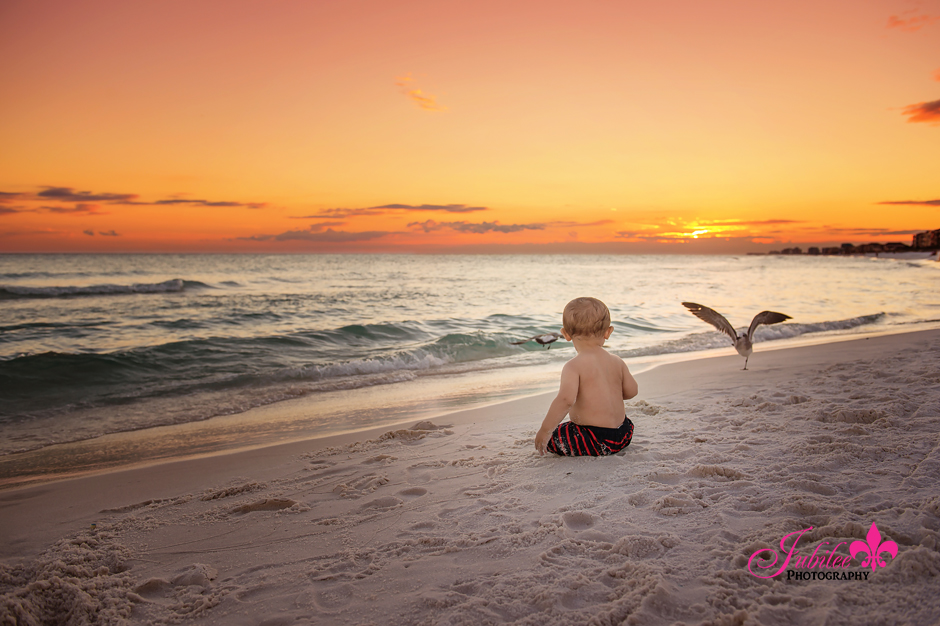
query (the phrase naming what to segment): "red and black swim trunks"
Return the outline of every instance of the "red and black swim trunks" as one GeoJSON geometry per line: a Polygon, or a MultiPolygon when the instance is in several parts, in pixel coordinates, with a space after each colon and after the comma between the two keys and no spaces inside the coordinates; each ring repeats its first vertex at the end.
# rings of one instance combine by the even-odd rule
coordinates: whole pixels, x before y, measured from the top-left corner
{"type": "Polygon", "coordinates": [[[624,423],[617,429],[575,424],[569,421],[562,422],[553,432],[547,446],[548,451],[560,456],[603,456],[617,453],[627,447],[631,442],[634,430],[634,424],[625,416],[624,423]]]}

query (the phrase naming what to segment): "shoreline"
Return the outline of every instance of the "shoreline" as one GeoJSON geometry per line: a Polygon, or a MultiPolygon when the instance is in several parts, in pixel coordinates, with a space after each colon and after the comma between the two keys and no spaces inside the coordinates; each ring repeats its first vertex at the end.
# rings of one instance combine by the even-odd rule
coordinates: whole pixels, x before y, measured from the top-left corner
{"type": "MultiPolygon", "coordinates": [[[[551,398],[563,362],[551,366],[529,367],[523,384],[517,381],[489,400],[464,399],[453,406],[453,401],[441,403],[435,394],[443,394],[441,383],[469,379],[468,389],[481,395],[488,382],[504,383],[505,370],[486,370],[441,377],[428,375],[414,381],[306,396],[255,407],[243,412],[200,421],[130,430],[20,452],[0,457],[0,474],[8,474],[2,467],[40,465],[39,472],[0,476],[0,493],[60,481],[181,461],[242,453],[269,447],[341,437],[364,436],[424,419],[443,419],[452,414],[495,406],[507,402],[545,395],[551,398]],[[325,435],[312,435],[316,427],[308,426],[303,434],[267,434],[253,430],[260,424],[287,422],[287,429],[303,415],[323,413],[325,407],[337,403],[332,397],[354,394],[354,400],[342,400],[339,411],[350,411],[349,406],[355,400],[365,400],[373,413],[388,411],[399,414],[398,418],[372,426],[359,426],[345,429],[333,427],[325,435]],[[172,441],[192,447],[184,452],[154,454],[151,449],[156,441],[172,441]],[[81,458],[91,458],[77,469],[55,470],[60,463],[82,463],[81,458]],[[414,393],[414,383],[428,388],[413,401],[402,399],[414,393]],[[390,392],[398,399],[375,399],[390,392]],[[246,444],[246,436],[256,440],[246,444]]],[[[862,327],[843,332],[813,333],[755,344],[759,353],[859,340],[875,337],[922,332],[940,328],[938,322],[920,322],[914,330],[902,326],[862,327]]],[[[731,347],[687,352],[666,353],[625,359],[635,374],[676,363],[728,357],[737,358],[731,347]]]]}
{"type": "Polygon", "coordinates": [[[83,590],[83,600],[104,624],[109,614],[136,623],[161,623],[187,617],[201,624],[289,623],[306,617],[337,624],[431,624],[463,619],[485,624],[527,619],[533,623],[583,624],[592,619],[618,622],[631,617],[649,624],[744,622],[848,623],[861,617],[919,623],[940,610],[940,600],[928,592],[940,574],[940,510],[936,505],[935,477],[940,468],[939,329],[756,352],[746,372],[737,354],[671,363],[637,374],[641,394],[625,406],[637,429],[632,445],[606,459],[538,457],[531,444],[552,393],[457,412],[397,429],[387,428],[103,473],[0,492],[0,525],[5,536],[0,561],[23,586],[1,590],[25,612],[57,600],[29,589],[53,574],[83,590]],[[822,542],[863,541],[873,521],[900,550],[863,583],[826,583],[826,595],[810,584],[756,578],[747,571],[748,556],[793,531],[814,527],[802,540],[809,550],[822,542]],[[56,563],[89,572],[88,577],[59,574],[56,563]]]}

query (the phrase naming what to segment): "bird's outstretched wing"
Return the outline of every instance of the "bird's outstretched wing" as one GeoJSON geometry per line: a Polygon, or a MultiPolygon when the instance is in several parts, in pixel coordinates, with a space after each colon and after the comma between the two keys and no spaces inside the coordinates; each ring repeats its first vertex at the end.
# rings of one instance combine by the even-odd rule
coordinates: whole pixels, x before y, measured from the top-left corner
{"type": "Polygon", "coordinates": [[[524,344],[535,339],[542,335],[536,335],[525,340],[513,342],[510,342],[510,345],[519,345],[524,344]]]}
{"type": "Polygon", "coordinates": [[[792,317],[778,312],[768,311],[762,311],[754,317],[748,329],[747,336],[749,340],[752,340],[757,327],[762,324],[766,324],[766,325],[779,323],[791,318],[792,317]]]}
{"type": "Polygon", "coordinates": [[[700,319],[712,325],[718,330],[729,336],[734,343],[737,339],[737,335],[734,329],[724,316],[712,309],[696,303],[686,302],[681,303],[692,313],[700,319]]]}
{"type": "Polygon", "coordinates": [[[544,333],[534,336],[522,341],[514,342],[510,342],[511,345],[520,345],[528,342],[534,340],[541,344],[546,344],[551,343],[561,338],[561,334],[557,332],[550,333],[544,333]]]}

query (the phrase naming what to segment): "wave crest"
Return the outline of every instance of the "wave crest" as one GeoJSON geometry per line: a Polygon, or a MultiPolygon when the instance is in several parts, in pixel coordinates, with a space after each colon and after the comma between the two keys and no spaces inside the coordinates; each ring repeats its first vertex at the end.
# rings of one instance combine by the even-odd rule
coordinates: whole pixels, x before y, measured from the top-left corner
{"type": "Polygon", "coordinates": [[[127,285],[111,284],[105,284],[86,286],[58,286],[36,287],[9,285],[0,285],[0,300],[73,297],[80,296],[93,296],[182,292],[188,289],[212,289],[210,285],[197,281],[189,281],[181,279],[171,279],[158,283],[139,283],[127,285]]]}

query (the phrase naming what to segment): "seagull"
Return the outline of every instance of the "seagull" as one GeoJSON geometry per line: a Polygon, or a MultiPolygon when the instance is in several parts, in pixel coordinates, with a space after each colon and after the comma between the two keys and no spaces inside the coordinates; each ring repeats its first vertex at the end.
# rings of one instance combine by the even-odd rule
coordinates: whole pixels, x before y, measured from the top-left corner
{"type": "Polygon", "coordinates": [[[682,304],[693,314],[700,319],[710,324],[730,337],[737,352],[746,359],[743,370],[747,370],[747,362],[753,351],[752,339],[756,328],[762,324],[775,324],[792,318],[790,316],[778,312],[768,311],[762,311],[755,316],[748,327],[747,333],[738,336],[735,330],[723,315],[712,309],[695,303],[683,302],[682,304]]]}
{"type": "Polygon", "coordinates": [[[515,342],[511,342],[511,345],[521,345],[533,340],[537,342],[538,344],[547,346],[547,349],[550,349],[550,344],[556,341],[562,337],[561,333],[557,332],[551,332],[553,333],[542,334],[534,336],[522,341],[515,342]]]}

